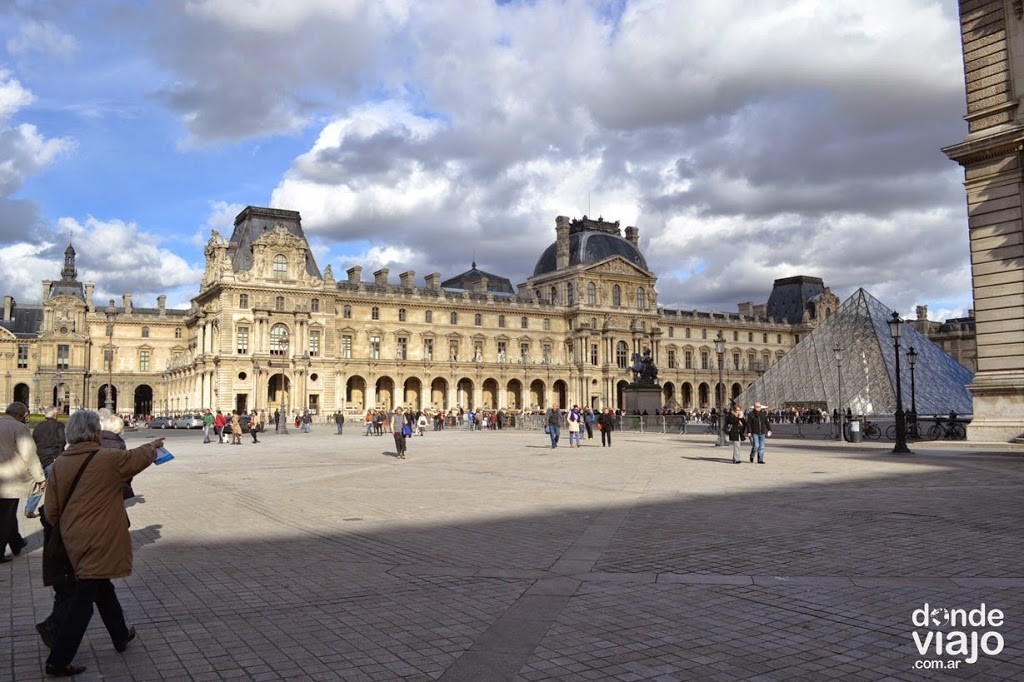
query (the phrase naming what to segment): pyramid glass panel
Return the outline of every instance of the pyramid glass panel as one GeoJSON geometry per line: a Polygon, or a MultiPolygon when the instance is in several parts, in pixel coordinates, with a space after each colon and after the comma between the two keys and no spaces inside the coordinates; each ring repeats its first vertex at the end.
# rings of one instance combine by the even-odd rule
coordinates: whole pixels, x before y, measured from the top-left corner
{"type": "MultiPolygon", "coordinates": [[[[895,348],[887,326],[893,312],[864,290],[859,288],[831,317],[822,323],[736,399],[741,405],[750,405],[757,400],[770,407],[784,407],[788,405],[822,407],[830,412],[837,407],[850,408],[854,414],[891,415],[896,411],[895,348]],[[834,350],[838,345],[842,350],[841,361],[836,360],[834,350]]],[[[962,415],[972,413],[971,395],[966,387],[973,379],[974,375],[907,323],[900,341],[900,368],[903,409],[909,411],[912,407],[912,397],[919,415],[944,415],[952,411],[962,415]],[[917,353],[912,392],[910,366],[905,355],[913,347],[917,353]]]]}

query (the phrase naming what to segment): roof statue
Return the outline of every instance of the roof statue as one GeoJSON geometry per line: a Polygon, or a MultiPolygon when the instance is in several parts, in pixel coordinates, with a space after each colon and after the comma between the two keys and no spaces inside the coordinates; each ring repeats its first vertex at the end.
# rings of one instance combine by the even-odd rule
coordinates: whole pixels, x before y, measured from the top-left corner
{"type": "MultiPolygon", "coordinates": [[[[773,407],[781,407],[789,403],[826,403],[830,411],[838,407],[852,409],[854,414],[875,415],[890,415],[896,412],[895,383],[895,348],[887,325],[893,312],[863,289],[858,290],[736,399],[743,406],[757,401],[773,407]],[[841,349],[840,360],[836,358],[835,348],[841,349]]],[[[899,352],[906,354],[913,347],[917,354],[914,376],[914,402],[919,415],[958,413],[969,414],[972,410],[971,396],[966,387],[973,379],[973,374],[909,324],[904,324],[899,352]]],[[[911,364],[901,357],[900,370],[904,410],[911,409],[911,364]]]]}

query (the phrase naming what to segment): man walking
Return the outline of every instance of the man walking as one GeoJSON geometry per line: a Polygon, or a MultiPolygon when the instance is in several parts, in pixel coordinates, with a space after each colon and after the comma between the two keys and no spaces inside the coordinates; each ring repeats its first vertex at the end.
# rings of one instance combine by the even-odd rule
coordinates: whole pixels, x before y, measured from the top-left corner
{"type": "Polygon", "coordinates": [[[334,420],[336,424],[337,434],[335,435],[343,435],[343,427],[345,419],[344,415],[339,409],[334,416],[334,420]]]}
{"type": "Polygon", "coordinates": [[[548,433],[550,437],[552,449],[556,448],[560,437],[560,433],[564,420],[562,413],[559,409],[557,403],[553,403],[551,408],[547,411],[547,423],[548,433]]]}
{"type": "Polygon", "coordinates": [[[12,402],[6,409],[5,415],[0,420],[0,564],[12,560],[4,554],[9,545],[14,555],[19,555],[27,543],[18,531],[17,510],[20,499],[45,488],[45,475],[36,452],[36,446],[29,429],[24,422],[28,414],[28,407],[22,402],[12,402]]]}
{"type": "MultiPolygon", "coordinates": [[[[31,434],[36,446],[37,455],[44,472],[45,477],[49,479],[53,461],[65,449],[65,437],[64,426],[56,419],[58,412],[56,407],[50,406],[44,410],[44,421],[37,425],[31,434]]],[[[29,497],[26,503],[24,513],[27,518],[34,518],[38,516],[37,509],[42,498],[42,490],[38,493],[29,497]]]]}
{"type": "Polygon", "coordinates": [[[757,401],[747,418],[747,430],[752,440],[752,449],[749,461],[753,462],[755,455],[759,464],[765,463],[765,450],[766,438],[772,434],[768,418],[767,411],[763,409],[761,403],[757,401]]]}
{"type": "Polygon", "coordinates": [[[204,410],[203,419],[204,444],[211,443],[210,435],[210,431],[214,424],[214,417],[210,409],[208,408],[204,410]]]}

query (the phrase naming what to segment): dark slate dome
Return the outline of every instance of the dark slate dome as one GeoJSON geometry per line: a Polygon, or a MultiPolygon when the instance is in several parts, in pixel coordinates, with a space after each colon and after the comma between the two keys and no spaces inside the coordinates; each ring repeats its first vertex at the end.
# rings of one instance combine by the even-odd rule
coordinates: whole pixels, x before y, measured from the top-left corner
{"type": "MultiPolygon", "coordinates": [[[[612,256],[621,256],[644,270],[648,269],[647,262],[636,246],[626,239],[605,229],[589,229],[590,225],[598,222],[585,219],[574,224],[569,236],[569,266],[594,264],[612,256]]],[[[555,271],[557,242],[547,247],[538,260],[533,275],[536,276],[555,271]]],[[[619,232],[616,226],[615,233],[619,232]]],[[[610,223],[617,226],[618,223],[610,223]]]]}

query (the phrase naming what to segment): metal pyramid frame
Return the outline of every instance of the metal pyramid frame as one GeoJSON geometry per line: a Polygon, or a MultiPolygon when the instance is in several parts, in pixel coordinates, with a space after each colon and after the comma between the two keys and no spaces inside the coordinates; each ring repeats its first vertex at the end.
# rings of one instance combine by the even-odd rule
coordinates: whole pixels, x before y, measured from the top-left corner
{"type": "MultiPolygon", "coordinates": [[[[748,406],[758,401],[774,409],[791,405],[819,406],[831,411],[837,407],[850,408],[854,414],[875,415],[893,415],[896,410],[895,383],[895,347],[887,327],[892,311],[863,289],[859,289],[834,312],[736,399],[741,405],[748,406]],[[834,349],[842,348],[841,361],[836,361],[834,349]]],[[[907,322],[900,340],[900,368],[903,409],[909,411],[912,406],[911,370],[905,355],[912,346],[917,353],[913,396],[918,415],[971,414],[972,398],[966,387],[973,379],[974,375],[907,322]]]]}

